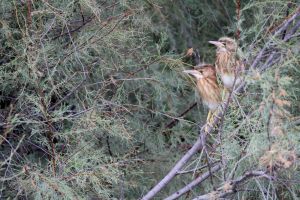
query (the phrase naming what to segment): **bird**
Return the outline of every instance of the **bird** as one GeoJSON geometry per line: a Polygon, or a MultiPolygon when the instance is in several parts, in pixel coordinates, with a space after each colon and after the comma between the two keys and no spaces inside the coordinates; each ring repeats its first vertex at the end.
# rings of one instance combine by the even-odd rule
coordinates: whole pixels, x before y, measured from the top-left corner
{"type": "Polygon", "coordinates": [[[199,65],[192,70],[184,70],[183,72],[192,76],[196,79],[196,87],[202,99],[204,105],[208,107],[209,111],[207,118],[207,122],[210,123],[213,115],[222,102],[222,98],[221,95],[222,89],[218,83],[216,74],[216,70],[214,66],[210,64],[202,64],[201,66],[199,65]]]}
{"type": "Polygon", "coordinates": [[[242,80],[242,75],[244,71],[244,66],[242,61],[237,58],[237,53],[238,47],[237,43],[234,39],[227,37],[222,37],[217,41],[209,41],[209,42],[217,47],[216,52],[216,59],[215,63],[216,69],[217,74],[219,75],[223,84],[225,88],[230,90],[233,89],[234,84],[234,82],[236,86],[241,84],[242,80]]]}

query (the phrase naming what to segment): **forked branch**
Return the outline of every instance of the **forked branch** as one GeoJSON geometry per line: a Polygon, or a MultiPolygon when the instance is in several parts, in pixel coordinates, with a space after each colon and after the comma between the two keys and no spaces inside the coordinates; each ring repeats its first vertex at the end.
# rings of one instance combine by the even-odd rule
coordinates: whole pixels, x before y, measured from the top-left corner
{"type": "Polygon", "coordinates": [[[201,200],[218,199],[225,198],[230,195],[235,193],[239,190],[237,190],[238,186],[248,181],[253,178],[258,177],[262,177],[272,180],[272,177],[269,175],[264,171],[248,171],[243,175],[234,180],[228,181],[225,183],[215,191],[209,193],[204,195],[199,196],[193,199],[194,200],[201,200]]]}
{"type": "MultiPolygon", "coordinates": [[[[233,92],[231,92],[227,99],[227,101],[221,105],[216,116],[214,116],[213,122],[211,126],[208,122],[203,126],[202,127],[200,131],[200,135],[195,143],[192,147],[177,163],[162,180],[149,191],[142,199],[143,200],[147,200],[151,199],[169,183],[178,173],[192,157],[195,154],[200,150],[202,149],[206,142],[206,136],[213,131],[213,127],[218,124],[223,115],[225,114],[229,104],[232,93],[233,92]],[[225,109],[220,109],[223,108],[225,109]]],[[[208,174],[211,175],[211,173],[208,174]]]]}

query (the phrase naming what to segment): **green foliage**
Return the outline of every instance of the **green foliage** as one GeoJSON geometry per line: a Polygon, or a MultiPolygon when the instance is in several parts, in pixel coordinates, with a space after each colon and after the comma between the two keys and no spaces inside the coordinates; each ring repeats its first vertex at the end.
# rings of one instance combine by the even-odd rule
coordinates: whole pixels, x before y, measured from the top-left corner
{"type": "MultiPolygon", "coordinates": [[[[154,0],[136,1],[64,0],[46,1],[40,0],[32,1],[2,0],[0,6],[0,120],[1,127],[0,144],[0,170],[1,176],[0,199],[138,199],[162,178],[198,137],[198,126],[205,122],[206,112],[192,87],[192,81],[181,73],[182,69],[190,68],[193,64],[183,56],[189,46],[197,47],[204,61],[214,63],[215,50],[207,41],[224,36],[234,36],[237,29],[241,30],[240,42],[242,58],[250,62],[269,40],[280,53],[280,59],[263,73],[250,69],[247,78],[246,93],[235,97],[225,117],[222,134],[222,143],[218,144],[211,159],[217,162],[224,154],[228,163],[226,168],[218,175],[235,173],[236,177],[248,170],[256,168],[265,169],[283,157],[291,157],[290,163],[283,163],[284,167],[278,166],[278,181],[270,182],[259,179],[247,183],[247,187],[254,190],[239,193],[241,199],[263,198],[266,191],[277,190],[274,199],[291,199],[299,196],[299,176],[296,159],[299,154],[299,121],[300,99],[299,43],[295,37],[285,43],[271,36],[270,30],[286,17],[286,1],[242,1],[241,20],[237,21],[234,1],[170,1],[154,0]],[[199,105],[182,117],[176,117],[197,100],[199,105]],[[293,177],[296,183],[287,188],[289,177],[293,177]],[[180,120],[172,128],[166,126],[175,119],[180,120]]],[[[195,171],[174,180],[158,197],[160,199],[179,189],[194,179],[201,171],[195,171]]],[[[212,191],[212,184],[208,181],[191,192],[189,198],[212,191]]],[[[192,169],[206,164],[205,156],[201,152],[186,168],[192,169]]],[[[217,133],[209,138],[211,145],[217,141],[217,133]]],[[[295,10],[296,4],[292,3],[290,14],[295,10]]],[[[214,178],[215,183],[223,184],[218,178],[214,178]]]]}

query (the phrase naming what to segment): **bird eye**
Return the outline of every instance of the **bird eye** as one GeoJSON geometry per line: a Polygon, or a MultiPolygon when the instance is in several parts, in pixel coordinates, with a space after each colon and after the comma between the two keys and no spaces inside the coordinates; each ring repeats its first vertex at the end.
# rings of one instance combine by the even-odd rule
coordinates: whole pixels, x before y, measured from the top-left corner
{"type": "Polygon", "coordinates": [[[218,41],[221,43],[226,46],[226,41],[220,40],[222,41],[218,41]]]}

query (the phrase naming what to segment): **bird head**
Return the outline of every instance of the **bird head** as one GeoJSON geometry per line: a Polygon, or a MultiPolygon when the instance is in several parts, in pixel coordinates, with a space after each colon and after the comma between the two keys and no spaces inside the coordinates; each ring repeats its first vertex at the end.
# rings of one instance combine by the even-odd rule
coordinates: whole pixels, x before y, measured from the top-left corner
{"type": "Polygon", "coordinates": [[[196,68],[193,70],[184,70],[183,72],[188,74],[191,75],[197,79],[197,80],[206,78],[213,77],[213,78],[216,77],[216,74],[214,66],[207,64],[206,65],[202,65],[201,67],[196,68]]]}
{"type": "Polygon", "coordinates": [[[222,37],[217,41],[210,41],[208,42],[216,46],[217,47],[217,51],[222,52],[220,51],[224,51],[235,52],[237,49],[237,44],[235,40],[231,38],[227,37],[222,37]]]}
{"type": "Polygon", "coordinates": [[[206,65],[202,65],[197,67],[192,70],[188,70],[182,71],[196,78],[196,87],[203,101],[204,105],[208,106],[208,108],[212,111],[216,110],[219,105],[221,102],[222,97],[221,96],[221,90],[220,85],[219,85],[217,80],[215,68],[213,65],[207,64],[206,65]]]}

